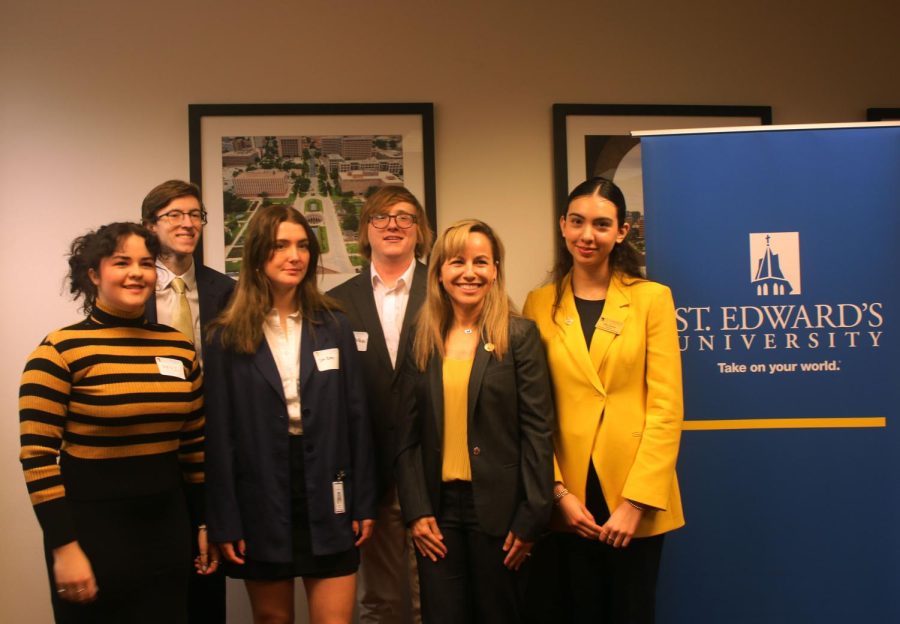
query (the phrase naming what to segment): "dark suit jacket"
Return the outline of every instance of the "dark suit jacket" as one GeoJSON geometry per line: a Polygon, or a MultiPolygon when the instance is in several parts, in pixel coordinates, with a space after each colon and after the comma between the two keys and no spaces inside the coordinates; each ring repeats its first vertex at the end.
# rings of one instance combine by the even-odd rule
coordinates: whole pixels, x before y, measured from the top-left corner
{"type": "MultiPolygon", "coordinates": [[[[264,338],[254,354],[238,354],[223,348],[214,335],[205,345],[207,398],[206,461],[207,521],[210,539],[215,542],[246,540],[248,556],[259,561],[291,562],[291,500],[288,419],[282,384],[274,359],[264,338]]],[[[346,317],[338,311],[333,315],[322,313],[319,324],[303,319],[300,359],[303,450],[312,550],[318,556],[352,549],[354,545],[351,521],[375,518],[374,459],[371,432],[354,338],[346,317]],[[313,352],[328,349],[338,349],[338,370],[319,370],[313,352]],[[347,512],[338,515],[334,509],[332,484],[336,481],[343,481],[347,512]]]]}
{"type": "MultiPolygon", "coordinates": [[[[552,506],[553,470],[552,432],[554,424],[554,411],[544,350],[534,322],[514,316],[510,321],[510,349],[501,362],[485,349],[482,341],[476,351],[468,387],[468,405],[467,442],[472,473],[472,486],[476,512],[481,530],[491,535],[504,536],[509,531],[527,541],[534,541],[548,522],[552,506]]],[[[435,353],[424,373],[417,371],[411,355],[404,366],[402,385],[401,420],[398,428],[399,452],[396,464],[398,490],[404,518],[408,523],[422,516],[441,516],[440,501],[443,437],[443,401],[442,358],[435,353]]]]}
{"type": "MultiPolygon", "coordinates": [[[[199,301],[201,328],[205,333],[205,328],[226,306],[236,285],[235,281],[227,276],[211,268],[197,264],[195,270],[199,301]]],[[[145,305],[145,318],[149,321],[154,323],[158,322],[158,314],[155,295],[153,292],[145,305]]],[[[202,501],[193,501],[192,506],[192,521],[203,522],[202,501]]],[[[206,402],[205,387],[204,387],[204,399],[206,402]]]]}
{"type": "MultiPolygon", "coordinates": [[[[197,265],[195,271],[199,300],[201,329],[205,332],[206,327],[226,306],[236,285],[235,281],[229,277],[204,265],[197,265]]],[[[145,306],[145,316],[149,322],[157,322],[157,312],[155,294],[152,294],[145,306]]]]}
{"type": "MultiPolygon", "coordinates": [[[[188,622],[213,622],[225,624],[226,619],[224,574],[219,573],[208,577],[192,575],[189,590],[188,622]]],[[[206,327],[226,306],[236,285],[235,281],[229,277],[204,265],[196,264],[195,272],[198,292],[201,332],[205,333],[206,327]]],[[[145,305],[145,317],[152,322],[158,322],[157,304],[154,292],[145,305]]],[[[194,513],[194,521],[205,522],[204,513],[197,509],[194,513]]],[[[192,538],[192,548],[195,555],[199,552],[196,540],[192,538]]],[[[192,507],[202,505],[201,501],[192,503],[192,507]]]]}
{"type": "Polygon", "coordinates": [[[392,366],[375,303],[370,267],[327,293],[336,298],[342,305],[355,332],[366,332],[368,336],[367,350],[359,352],[364,372],[369,411],[372,419],[375,437],[378,486],[379,498],[394,484],[393,463],[396,455],[395,442],[397,382],[415,329],[415,318],[424,301],[427,281],[427,267],[418,261],[415,268],[399,341],[396,367],[392,366]]]}

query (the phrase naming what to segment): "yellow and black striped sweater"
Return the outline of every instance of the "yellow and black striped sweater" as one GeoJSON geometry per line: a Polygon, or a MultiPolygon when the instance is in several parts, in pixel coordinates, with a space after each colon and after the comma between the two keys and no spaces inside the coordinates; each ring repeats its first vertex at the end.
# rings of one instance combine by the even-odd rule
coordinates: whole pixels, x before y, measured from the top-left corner
{"type": "Polygon", "coordinates": [[[203,473],[203,412],[202,375],[193,346],[182,334],[169,327],[116,316],[97,306],[86,320],[49,334],[31,355],[23,373],[19,397],[21,448],[20,456],[30,497],[50,548],[76,540],[66,500],[114,500],[162,493],[186,484],[194,514],[201,514],[203,473]]]}

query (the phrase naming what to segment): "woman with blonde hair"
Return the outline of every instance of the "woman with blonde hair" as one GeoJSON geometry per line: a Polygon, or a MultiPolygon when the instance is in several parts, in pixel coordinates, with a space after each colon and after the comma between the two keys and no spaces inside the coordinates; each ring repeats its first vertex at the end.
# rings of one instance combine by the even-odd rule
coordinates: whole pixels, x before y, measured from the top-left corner
{"type": "Polygon", "coordinates": [[[316,270],[320,251],[316,236],[304,217],[292,207],[275,205],[258,209],[247,226],[240,276],[232,302],[213,325],[205,352],[208,393],[208,520],[210,540],[219,544],[228,577],[245,579],[255,622],[292,622],[294,618],[294,577],[303,578],[312,622],[351,622],[360,545],[371,535],[375,510],[374,460],[371,431],[353,334],[347,320],[332,301],[318,291],[316,270]]]}
{"type": "Polygon", "coordinates": [[[503,245],[490,227],[479,220],[464,220],[451,225],[436,242],[429,262],[426,300],[418,321],[413,351],[404,371],[396,468],[398,488],[404,519],[409,523],[417,550],[423,618],[425,622],[521,622],[521,592],[532,545],[547,522],[551,507],[553,409],[544,354],[534,323],[515,315],[504,289],[503,245]]]}
{"type": "Polygon", "coordinates": [[[567,593],[564,603],[572,609],[571,622],[623,622],[646,623],[653,622],[656,580],[664,534],[685,524],[675,472],[683,414],[680,357],[673,299],[668,287],[642,278],[636,250],[629,245],[624,196],[612,181],[598,177],[580,184],[571,193],[558,225],[565,245],[559,245],[552,283],[529,293],[523,313],[536,321],[546,347],[558,418],[554,440],[555,490],[560,522],[568,532],[560,537],[567,593]]]}

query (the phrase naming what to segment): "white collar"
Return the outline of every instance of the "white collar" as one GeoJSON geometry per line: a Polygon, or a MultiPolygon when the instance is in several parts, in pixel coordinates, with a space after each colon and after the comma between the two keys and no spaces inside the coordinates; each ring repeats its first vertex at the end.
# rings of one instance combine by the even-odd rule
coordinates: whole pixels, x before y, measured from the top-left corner
{"type": "Polygon", "coordinates": [[[192,261],[190,266],[184,274],[180,275],[175,274],[158,259],[156,264],[157,276],[157,280],[156,291],[163,291],[168,289],[173,279],[179,277],[183,280],[188,291],[193,291],[197,289],[196,270],[195,262],[192,261]]]}
{"type": "MultiPolygon", "coordinates": [[[[265,318],[265,322],[276,325],[280,325],[280,318],[279,313],[277,309],[273,307],[267,314],[265,318]]],[[[299,309],[292,313],[286,318],[292,319],[298,322],[301,320],[300,310],[299,309]]]]}
{"type": "MultiPolygon", "coordinates": [[[[415,270],[417,260],[414,257],[405,271],[398,279],[394,287],[395,288],[406,287],[408,288],[411,284],[415,270]]],[[[371,277],[373,289],[378,287],[380,285],[387,288],[385,281],[377,271],[373,262],[370,266],[371,270],[371,277]]]]}

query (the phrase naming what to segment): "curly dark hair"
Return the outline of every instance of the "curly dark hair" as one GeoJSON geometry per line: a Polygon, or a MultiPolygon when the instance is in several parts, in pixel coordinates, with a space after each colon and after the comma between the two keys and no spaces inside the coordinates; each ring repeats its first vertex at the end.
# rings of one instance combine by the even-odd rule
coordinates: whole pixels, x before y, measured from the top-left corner
{"type": "Polygon", "coordinates": [[[160,254],[160,244],[156,236],[140,224],[128,222],[115,222],[98,228],[74,239],[70,246],[68,257],[69,271],[66,277],[74,300],[83,299],[82,309],[86,314],[90,313],[97,299],[97,289],[90,277],[90,270],[99,271],[100,262],[104,258],[112,256],[126,237],[133,235],[143,238],[149,253],[155,258],[160,254]]]}

